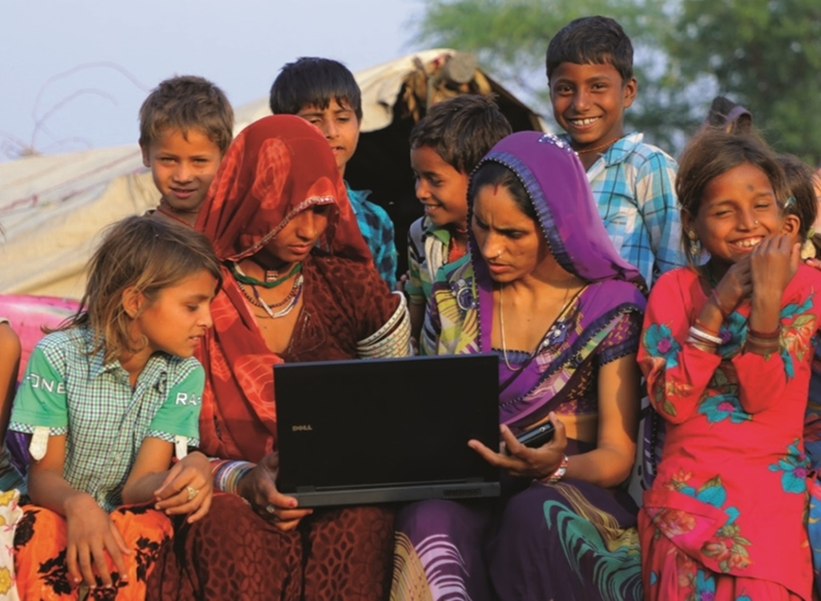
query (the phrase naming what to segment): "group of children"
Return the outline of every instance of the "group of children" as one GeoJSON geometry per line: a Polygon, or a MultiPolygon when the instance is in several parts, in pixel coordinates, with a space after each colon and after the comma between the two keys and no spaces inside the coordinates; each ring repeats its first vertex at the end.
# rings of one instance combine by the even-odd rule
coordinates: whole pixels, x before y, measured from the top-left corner
{"type": "MultiPolygon", "coordinates": [[[[805,523],[807,483],[803,436],[814,336],[821,310],[813,295],[821,288],[821,272],[799,264],[800,247],[810,238],[817,211],[808,168],[787,157],[779,161],[752,132],[727,132],[707,124],[684,151],[678,171],[671,156],[624,131],[624,112],[637,97],[630,40],[615,21],[600,16],[575,20],[552,37],[547,52],[547,79],[555,119],[583,164],[606,231],[621,256],[639,269],[650,292],[639,359],[652,405],[667,425],[664,452],[640,514],[645,596],[651,599],[810,599],[813,574],[805,523]]],[[[209,302],[220,284],[220,266],[204,237],[192,229],[211,182],[232,139],[233,112],[222,90],[200,77],[176,77],[160,83],[140,109],[140,148],[162,198],[151,218],[131,217],[110,229],[91,263],[88,286],[79,313],[37,345],[14,399],[9,428],[31,434],[27,510],[16,544],[17,585],[24,598],[56,598],[71,591],[55,588],[55,581],[140,596],[156,547],[173,532],[167,515],[186,514],[194,521],[208,510],[212,488],[210,463],[195,449],[203,370],[192,356],[204,330],[210,326],[209,302]]],[[[397,281],[394,228],[386,212],[361,191],[346,188],[360,228],[386,285],[403,289],[408,298],[413,337],[420,338],[432,282],[443,265],[459,260],[467,251],[467,188],[471,172],[493,145],[512,131],[492,99],[467,94],[433,105],[413,129],[408,143],[416,191],[425,213],[408,231],[409,271],[397,281]]],[[[331,145],[341,176],[356,149],[362,116],[360,92],[352,73],[333,59],[303,58],[285,66],[270,88],[271,112],[298,115],[316,126],[331,145]]],[[[10,359],[0,366],[0,393],[5,397],[0,423],[3,434],[11,411],[17,365],[10,359]]],[[[8,326],[0,323],[0,343],[4,358],[19,356],[19,346],[8,326]]]]}

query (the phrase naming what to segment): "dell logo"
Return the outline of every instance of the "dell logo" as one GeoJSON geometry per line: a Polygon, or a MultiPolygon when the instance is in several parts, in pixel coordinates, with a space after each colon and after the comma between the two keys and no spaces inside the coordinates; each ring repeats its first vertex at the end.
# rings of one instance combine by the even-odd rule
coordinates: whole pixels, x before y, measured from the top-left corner
{"type": "Polygon", "coordinates": [[[305,425],[293,425],[292,427],[292,431],[295,432],[299,432],[312,431],[312,426],[309,424],[305,425]]]}

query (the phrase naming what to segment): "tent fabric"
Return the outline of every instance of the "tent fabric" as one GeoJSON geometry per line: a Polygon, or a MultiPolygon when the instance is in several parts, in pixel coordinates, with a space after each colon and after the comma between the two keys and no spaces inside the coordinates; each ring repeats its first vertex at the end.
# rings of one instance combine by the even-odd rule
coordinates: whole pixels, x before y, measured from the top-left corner
{"type": "MultiPolygon", "coordinates": [[[[0,294],[41,295],[79,299],[85,287],[85,265],[99,242],[101,231],[108,225],[128,215],[141,214],[159,204],[159,194],[153,184],[150,172],[143,166],[139,147],[135,144],[56,155],[31,156],[0,164],[0,294]]],[[[432,49],[413,53],[407,56],[356,72],[355,76],[362,90],[363,116],[362,133],[375,132],[390,126],[395,117],[394,109],[410,75],[422,68],[431,73],[456,52],[449,49],[432,49]]],[[[235,134],[254,121],[270,113],[267,96],[236,108],[235,134]]],[[[539,117],[478,68],[477,76],[505,101],[513,104],[527,116],[528,128],[545,129],[539,117]]]]}

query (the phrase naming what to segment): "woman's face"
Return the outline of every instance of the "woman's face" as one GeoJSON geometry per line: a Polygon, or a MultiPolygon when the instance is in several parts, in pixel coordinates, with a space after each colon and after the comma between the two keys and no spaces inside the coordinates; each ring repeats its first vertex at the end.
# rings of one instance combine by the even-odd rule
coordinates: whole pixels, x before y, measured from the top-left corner
{"type": "Polygon", "coordinates": [[[327,228],[330,205],[315,205],[295,215],[265,247],[265,251],[277,261],[287,265],[302,261],[307,257],[327,228]]]}
{"type": "Polygon", "coordinates": [[[522,211],[505,186],[486,185],[478,189],[474,198],[474,206],[471,227],[478,244],[478,248],[487,264],[491,277],[496,281],[502,283],[512,282],[532,274],[550,255],[549,249],[536,222],[522,211]]]}

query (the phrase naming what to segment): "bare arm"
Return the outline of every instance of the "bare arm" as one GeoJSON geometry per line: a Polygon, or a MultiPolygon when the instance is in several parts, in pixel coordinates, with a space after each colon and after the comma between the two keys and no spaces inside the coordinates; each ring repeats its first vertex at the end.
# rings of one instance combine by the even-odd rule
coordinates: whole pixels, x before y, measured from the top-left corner
{"type": "Polygon", "coordinates": [[[69,574],[74,583],[84,580],[90,587],[95,585],[95,571],[100,577],[104,586],[111,586],[112,580],[106,561],[106,555],[110,556],[120,574],[126,573],[122,555],[130,553],[121,535],[107,514],[90,494],[73,489],[63,477],[63,468],[65,460],[65,435],[49,436],[46,454],[40,461],[33,460],[29,469],[29,493],[34,503],[66,517],[67,539],[66,561],[69,574]]]}
{"type": "Polygon", "coordinates": [[[124,486],[122,494],[124,504],[142,503],[157,500],[156,508],[170,515],[190,513],[188,523],[193,522],[205,515],[210,507],[212,492],[211,467],[209,461],[202,453],[196,452],[189,454],[169,469],[173,453],[173,444],[155,437],[146,437],[140,447],[137,457],[124,486]]]}
{"type": "Polygon", "coordinates": [[[635,354],[619,358],[602,366],[599,370],[598,393],[599,405],[599,422],[597,448],[589,452],[571,458],[568,465],[567,476],[588,481],[603,487],[611,487],[620,484],[629,477],[635,459],[640,401],[640,379],[635,354]]]}

